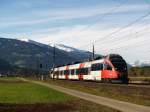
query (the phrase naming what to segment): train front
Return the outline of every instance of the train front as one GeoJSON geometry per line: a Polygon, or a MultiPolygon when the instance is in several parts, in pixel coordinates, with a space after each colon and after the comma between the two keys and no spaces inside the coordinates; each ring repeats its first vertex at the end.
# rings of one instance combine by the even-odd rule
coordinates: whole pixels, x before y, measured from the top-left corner
{"type": "Polygon", "coordinates": [[[118,77],[117,80],[119,80],[123,83],[128,83],[128,75],[127,64],[125,60],[119,55],[117,54],[110,54],[108,57],[114,68],[118,77]]]}

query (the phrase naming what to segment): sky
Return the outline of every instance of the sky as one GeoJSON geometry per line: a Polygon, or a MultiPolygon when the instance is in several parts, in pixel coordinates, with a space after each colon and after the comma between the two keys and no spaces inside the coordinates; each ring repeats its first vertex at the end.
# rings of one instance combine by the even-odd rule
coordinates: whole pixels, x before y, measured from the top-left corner
{"type": "Polygon", "coordinates": [[[74,47],[80,49],[92,51],[92,44],[96,45],[95,46],[95,52],[98,54],[103,54],[116,53],[122,55],[128,62],[133,63],[137,60],[144,61],[150,61],[150,0],[0,0],[0,37],[8,38],[21,39],[26,38],[47,44],[53,43],[58,44],[63,44],[74,47]]]}

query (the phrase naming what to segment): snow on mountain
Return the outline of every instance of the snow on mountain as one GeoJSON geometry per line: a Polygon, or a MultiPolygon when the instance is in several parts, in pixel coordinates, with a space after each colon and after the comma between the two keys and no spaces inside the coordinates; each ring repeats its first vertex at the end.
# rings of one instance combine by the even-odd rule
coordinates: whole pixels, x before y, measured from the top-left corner
{"type": "MultiPolygon", "coordinates": [[[[53,48],[49,46],[44,44],[40,44],[37,42],[26,40],[25,41],[23,40],[21,41],[16,39],[0,38],[1,47],[0,48],[0,52],[4,55],[0,55],[0,59],[3,59],[7,61],[12,65],[18,66],[21,67],[25,67],[30,68],[37,69],[38,65],[38,64],[42,64],[44,66],[41,68],[46,69],[50,69],[48,68],[52,67],[53,61],[53,48]],[[45,45],[45,47],[42,46],[45,45]],[[37,44],[39,45],[34,45],[37,44]]],[[[60,65],[70,63],[76,61],[77,59],[68,55],[68,53],[64,51],[56,49],[56,57],[57,55],[55,62],[56,65],[60,65]]]]}
{"type": "MultiPolygon", "coordinates": [[[[88,51],[81,50],[68,46],[61,44],[52,44],[53,43],[48,44],[48,45],[37,42],[29,39],[21,39],[21,41],[29,42],[30,43],[45,47],[54,47],[54,45],[55,45],[55,48],[62,50],[69,53],[67,54],[72,57],[74,57],[79,60],[81,60],[88,59],[92,57],[92,53],[88,51]]],[[[98,56],[100,55],[95,55],[98,56]]]]}
{"type": "Polygon", "coordinates": [[[48,47],[48,45],[38,42],[37,42],[33,40],[31,40],[27,38],[22,38],[20,39],[16,39],[18,40],[30,43],[34,44],[39,46],[48,47]]]}
{"type": "Polygon", "coordinates": [[[25,42],[29,42],[31,40],[27,38],[17,38],[17,40],[24,41],[25,42]]]}
{"type": "MultiPolygon", "coordinates": [[[[55,44],[55,47],[58,49],[63,50],[69,53],[67,54],[72,57],[74,57],[79,60],[81,61],[84,60],[89,60],[87,59],[92,58],[92,52],[87,51],[83,50],[81,50],[68,46],[61,44],[55,44]]],[[[49,44],[50,46],[54,46],[54,44],[49,44]]],[[[98,57],[96,56],[101,56],[96,54],[95,56],[98,57]]]]}
{"type": "MultiPolygon", "coordinates": [[[[68,46],[61,44],[55,44],[55,47],[59,49],[63,50],[67,52],[86,52],[82,50],[81,50],[68,46]]],[[[54,44],[50,44],[50,46],[54,46],[54,44]]]]}
{"type": "Polygon", "coordinates": [[[57,47],[59,49],[69,52],[76,51],[77,49],[67,46],[66,46],[62,44],[56,44],[55,47],[57,47]]]}
{"type": "MultiPolygon", "coordinates": [[[[80,53],[81,52],[87,52],[85,51],[76,49],[76,48],[71,47],[61,44],[55,44],[55,47],[61,50],[63,50],[67,52],[76,52],[80,53]]],[[[41,46],[49,46],[54,47],[54,44],[51,43],[47,45],[45,44],[43,44],[39,42],[37,42],[33,40],[31,40],[27,38],[22,38],[20,39],[16,39],[18,40],[31,43],[41,46]]]]}

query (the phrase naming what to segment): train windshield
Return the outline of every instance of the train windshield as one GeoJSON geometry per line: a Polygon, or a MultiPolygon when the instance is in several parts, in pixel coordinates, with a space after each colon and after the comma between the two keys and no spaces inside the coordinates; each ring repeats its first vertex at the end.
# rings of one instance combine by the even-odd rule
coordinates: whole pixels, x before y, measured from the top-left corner
{"type": "Polygon", "coordinates": [[[121,71],[128,69],[127,68],[125,63],[119,62],[112,62],[116,70],[121,71]]]}
{"type": "Polygon", "coordinates": [[[125,61],[122,57],[117,55],[118,56],[114,55],[116,56],[110,56],[110,59],[112,63],[116,70],[121,71],[126,71],[127,70],[127,66],[125,61]]]}

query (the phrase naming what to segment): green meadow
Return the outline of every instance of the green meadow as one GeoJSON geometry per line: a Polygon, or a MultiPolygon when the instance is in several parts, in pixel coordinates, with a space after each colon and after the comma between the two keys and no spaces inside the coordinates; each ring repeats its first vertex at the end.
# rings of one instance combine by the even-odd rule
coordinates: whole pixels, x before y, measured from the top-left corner
{"type": "Polygon", "coordinates": [[[68,101],[73,99],[74,98],[70,96],[60,92],[54,90],[40,85],[35,84],[22,81],[16,78],[1,78],[0,81],[0,103],[5,103],[26,104],[42,103],[55,102],[61,102],[68,101]]]}
{"type": "Polygon", "coordinates": [[[118,112],[120,111],[110,108],[100,105],[90,102],[62,93],[44,86],[32,83],[27,82],[22,80],[18,78],[1,78],[0,76],[0,112],[118,112]]]}

